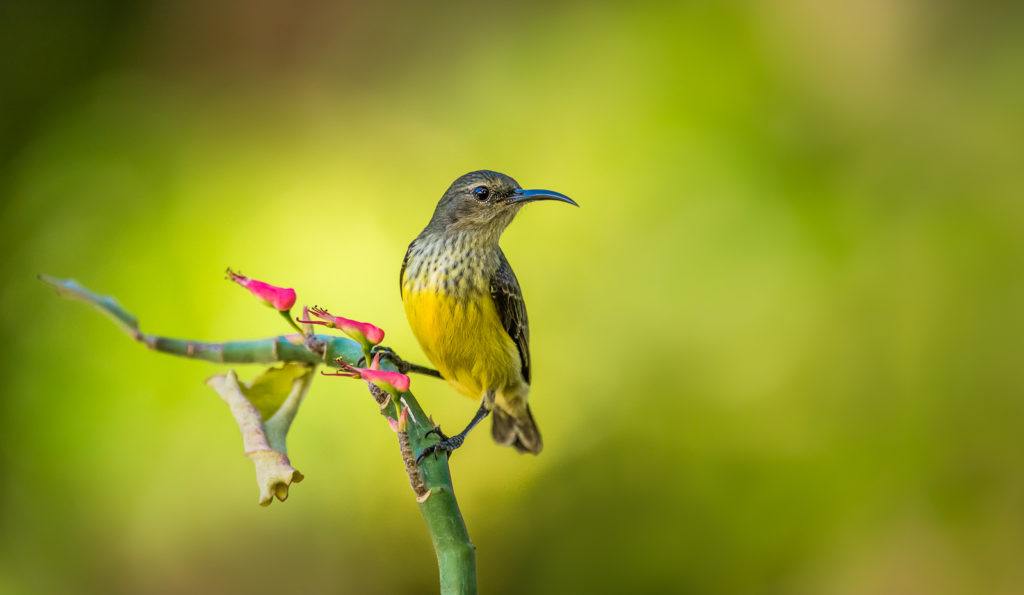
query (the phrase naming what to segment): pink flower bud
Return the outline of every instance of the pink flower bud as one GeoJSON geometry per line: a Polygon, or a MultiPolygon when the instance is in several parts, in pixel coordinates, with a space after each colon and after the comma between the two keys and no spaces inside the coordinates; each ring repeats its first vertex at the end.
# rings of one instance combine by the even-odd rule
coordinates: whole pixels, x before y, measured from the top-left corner
{"type": "Polygon", "coordinates": [[[362,369],[360,378],[375,385],[382,389],[394,394],[408,391],[410,384],[410,380],[407,375],[391,371],[362,369]]]}
{"type": "MultiPolygon", "coordinates": [[[[340,366],[341,371],[334,373],[320,372],[324,375],[358,378],[372,384],[396,397],[410,388],[410,380],[407,375],[392,371],[367,368],[357,368],[346,363],[339,357],[335,362],[340,366]]],[[[379,358],[375,357],[376,364],[370,364],[379,366],[379,358]]]]}
{"type": "Polygon", "coordinates": [[[329,328],[337,328],[366,347],[367,349],[371,346],[379,344],[384,339],[384,331],[375,325],[332,315],[324,309],[315,306],[309,312],[325,322],[311,321],[299,321],[323,325],[329,328]]]}
{"type": "Polygon", "coordinates": [[[296,294],[294,290],[290,288],[282,288],[235,273],[228,268],[227,273],[230,279],[249,290],[253,295],[269,306],[282,312],[290,310],[296,301],[296,294]]]}

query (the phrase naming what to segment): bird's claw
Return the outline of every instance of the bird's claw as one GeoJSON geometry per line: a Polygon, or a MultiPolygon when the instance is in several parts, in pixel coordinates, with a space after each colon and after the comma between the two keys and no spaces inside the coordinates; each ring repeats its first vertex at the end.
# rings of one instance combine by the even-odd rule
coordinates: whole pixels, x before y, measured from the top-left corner
{"type": "Polygon", "coordinates": [[[371,356],[375,356],[379,355],[382,359],[386,359],[392,362],[400,373],[408,373],[410,366],[407,362],[397,355],[397,353],[390,347],[380,345],[376,345],[370,349],[371,356]]]}
{"type": "Polygon", "coordinates": [[[441,430],[440,426],[435,425],[432,429],[428,430],[424,435],[424,438],[428,437],[432,434],[436,434],[441,441],[444,441],[448,439],[448,436],[441,430]]]}
{"type": "Polygon", "coordinates": [[[439,426],[435,426],[425,434],[425,437],[435,433],[440,439],[440,441],[432,445],[425,447],[421,453],[417,456],[417,464],[420,464],[428,455],[433,454],[436,461],[438,452],[446,453],[450,459],[451,453],[462,445],[464,441],[464,437],[460,435],[449,437],[442,432],[439,426]]]}

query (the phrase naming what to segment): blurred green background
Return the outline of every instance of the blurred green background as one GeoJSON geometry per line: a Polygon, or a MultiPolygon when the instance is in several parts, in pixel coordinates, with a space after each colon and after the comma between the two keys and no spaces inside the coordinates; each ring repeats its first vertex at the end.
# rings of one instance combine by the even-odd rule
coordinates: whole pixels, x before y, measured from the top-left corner
{"type": "MultiPolygon", "coordinates": [[[[422,360],[401,308],[396,274],[404,252],[453,178],[479,167],[508,172],[524,185],[567,192],[583,206],[535,205],[524,210],[502,240],[529,302],[534,359],[533,408],[547,445],[541,457],[520,456],[478,432],[452,462],[457,492],[478,555],[480,586],[485,593],[1018,593],[1024,591],[1024,345],[1024,202],[1022,196],[1024,49],[1020,4],[766,2],[441,4],[209,0],[60,2],[43,0],[0,5],[0,158],[3,390],[0,406],[0,593],[398,593],[436,590],[435,560],[390,433],[363,389],[335,378],[317,380],[288,437],[292,461],[307,477],[286,502],[259,508],[253,471],[226,406],[202,381],[222,368],[148,352],[84,306],[61,300],[34,279],[37,272],[75,278],[94,290],[115,295],[149,332],[205,340],[260,337],[286,331],[279,318],[223,279],[225,266],[298,290],[300,301],[382,325],[399,354],[422,360]]],[[[413,388],[445,428],[461,427],[476,406],[437,381],[416,377],[413,388]]]]}

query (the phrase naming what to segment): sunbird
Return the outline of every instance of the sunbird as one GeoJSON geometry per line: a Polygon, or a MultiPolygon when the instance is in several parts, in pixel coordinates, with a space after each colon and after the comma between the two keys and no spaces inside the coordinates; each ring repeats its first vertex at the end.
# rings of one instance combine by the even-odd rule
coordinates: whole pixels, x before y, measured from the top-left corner
{"type": "Polygon", "coordinates": [[[465,174],[454,181],[441,198],[426,228],[410,243],[401,267],[400,284],[405,312],[414,334],[439,375],[465,396],[481,400],[480,408],[463,431],[450,437],[434,428],[441,441],[424,449],[418,458],[437,452],[449,453],[462,445],[471,429],[493,411],[492,437],[498,444],[514,446],[519,452],[539,453],[544,445],[528,404],[531,376],[527,312],[520,285],[499,244],[500,236],[524,204],[550,199],[578,206],[570,197],[548,190],[522,189],[512,177],[494,171],[482,170],[465,174]]]}

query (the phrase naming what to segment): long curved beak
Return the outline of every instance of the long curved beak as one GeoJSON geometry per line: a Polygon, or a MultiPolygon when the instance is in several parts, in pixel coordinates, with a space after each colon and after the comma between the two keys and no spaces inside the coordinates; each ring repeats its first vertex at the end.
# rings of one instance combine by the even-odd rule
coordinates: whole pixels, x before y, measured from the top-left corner
{"type": "Polygon", "coordinates": [[[577,203],[566,195],[554,191],[539,189],[516,189],[508,201],[511,204],[523,204],[536,201],[545,200],[553,200],[567,203],[579,207],[577,203]]]}

